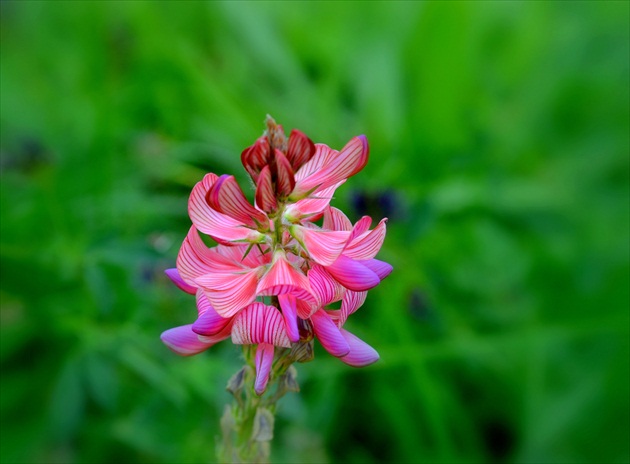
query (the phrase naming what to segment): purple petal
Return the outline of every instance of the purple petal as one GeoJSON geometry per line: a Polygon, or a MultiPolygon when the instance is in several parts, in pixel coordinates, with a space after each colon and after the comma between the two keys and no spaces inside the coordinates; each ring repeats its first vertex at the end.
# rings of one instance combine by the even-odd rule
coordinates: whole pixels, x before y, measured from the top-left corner
{"type": "Polygon", "coordinates": [[[286,329],[287,335],[291,342],[296,343],[300,340],[297,322],[297,302],[295,296],[288,294],[277,295],[281,307],[286,329]]]}
{"type": "Polygon", "coordinates": [[[380,283],[380,279],[376,273],[367,267],[360,261],[356,261],[343,255],[341,255],[334,263],[326,268],[326,269],[336,280],[347,288],[354,291],[363,291],[368,290],[376,286],[380,283]]]}
{"type": "Polygon", "coordinates": [[[211,305],[203,291],[199,291],[197,294],[197,305],[199,313],[199,316],[197,320],[192,326],[192,330],[199,335],[210,336],[217,334],[231,321],[231,318],[225,318],[220,316],[211,305]]]}
{"type": "Polygon", "coordinates": [[[383,261],[375,259],[369,259],[371,260],[361,261],[364,266],[373,271],[379,278],[381,281],[385,278],[393,271],[393,267],[389,264],[383,261]]]}
{"type": "Polygon", "coordinates": [[[193,286],[186,283],[182,278],[176,268],[171,268],[164,271],[167,276],[171,279],[176,286],[185,292],[191,294],[196,294],[197,288],[193,286]]]}
{"type": "Polygon", "coordinates": [[[255,361],[256,370],[255,389],[256,394],[260,396],[264,393],[268,382],[274,356],[274,347],[272,344],[262,343],[257,346],[255,361]]]}
{"type": "Polygon", "coordinates": [[[343,337],[347,342],[350,347],[350,352],[346,355],[340,358],[340,360],[349,365],[355,367],[363,367],[371,364],[375,362],[380,358],[377,352],[369,345],[351,333],[341,328],[341,333],[343,337]]]}
{"type": "Polygon", "coordinates": [[[319,310],[312,315],[311,318],[315,334],[324,348],[333,356],[340,357],[347,355],[350,351],[350,347],[348,343],[342,335],[340,330],[325,311],[319,310]]]}
{"type": "Polygon", "coordinates": [[[205,350],[217,342],[209,343],[200,341],[197,334],[192,331],[192,325],[186,325],[170,329],[162,333],[160,338],[171,350],[180,355],[185,356],[189,356],[197,354],[205,350]]]}

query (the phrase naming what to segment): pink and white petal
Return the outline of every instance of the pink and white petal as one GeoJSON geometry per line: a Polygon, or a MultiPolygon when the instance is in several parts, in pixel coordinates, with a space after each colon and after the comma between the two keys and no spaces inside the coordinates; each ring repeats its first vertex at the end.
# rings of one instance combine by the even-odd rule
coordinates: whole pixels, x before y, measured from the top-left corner
{"type": "Polygon", "coordinates": [[[344,250],[344,255],[357,260],[366,260],[374,258],[382,246],[386,233],[386,223],[387,219],[385,218],[371,231],[365,233],[355,238],[344,250]]]}
{"type": "Polygon", "coordinates": [[[380,280],[382,280],[388,276],[393,270],[393,267],[388,263],[375,259],[369,259],[371,260],[361,261],[364,266],[376,273],[380,280]]]}
{"type": "Polygon", "coordinates": [[[277,176],[276,185],[276,193],[281,197],[287,197],[293,189],[295,185],[294,173],[291,164],[284,154],[280,150],[276,149],[274,153],[275,159],[275,164],[277,176]]]}
{"type": "Polygon", "coordinates": [[[297,183],[320,171],[323,167],[333,161],[338,156],[339,152],[327,146],[328,145],[317,143],[319,144],[315,144],[315,152],[312,158],[306,163],[296,172],[295,177],[297,183]]]}
{"type": "Polygon", "coordinates": [[[345,248],[350,233],[346,231],[331,231],[307,228],[302,226],[294,225],[289,229],[293,237],[302,244],[313,261],[324,266],[328,266],[335,262],[345,248]]]}
{"type": "Polygon", "coordinates": [[[372,364],[380,359],[379,354],[369,345],[351,333],[343,329],[339,330],[351,349],[348,354],[339,358],[343,362],[354,367],[363,367],[372,364]]]}
{"type": "Polygon", "coordinates": [[[322,345],[332,356],[341,357],[347,355],[350,350],[350,346],[342,335],[340,330],[327,313],[323,310],[320,310],[311,315],[310,321],[311,320],[315,334],[322,345]]]}
{"type": "Polygon", "coordinates": [[[351,237],[350,235],[349,243],[351,243],[358,237],[368,231],[372,223],[372,219],[368,216],[363,216],[359,221],[358,220],[352,229],[351,237]]]}
{"type": "Polygon", "coordinates": [[[295,223],[304,218],[310,218],[323,212],[328,206],[333,197],[334,193],[339,186],[343,184],[346,180],[343,180],[327,188],[314,191],[311,195],[287,206],[284,215],[290,222],[295,223]]]}
{"type": "MultiPolygon", "coordinates": [[[[328,207],[324,212],[322,228],[327,230],[346,231],[350,231],[353,229],[351,221],[347,217],[342,211],[334,207],[328,207]]],[[[349,240],[353,237],[351,233],[349,240]]]]}
{"type": "Polygon", "coordinates": [[[263,394],[266,388],[269,378],[274,356],[274,346],[270,344],[262,343],[258,345],[255,358],[256,376],[254,385],[256,394],[259,396],[263,394]]]}
{"type": "Polygon", "coordinates": [[[214,248],[216,252],[242,267],[250,269],[268,264],[271,259],[271,253],[269,253],[269,245],[264,244],[254,246],[246,245],[235,245],[229,246],[219,245],[214,248]]]}
{"type": "Polygon", "coordinates": [[[294,295],[288,294],[280,294],[278,298],[284,320],[287,336],[291,342],[296,343],[299,341],[299,333],[297,321],[297,301],[294,295]]]}
{"type": "Polygon", "coordinates": [[[219,315],[226,318],[230,317],[255,300],[256,296],[256,287],[258,282],[259,272],[258,268],[242,273],[212,273],[199,277],[194,281],[202,288],[211,304],[219,315]]]}
{"type": "Polygon", "coordinates": [[[302,272],[291,265],[284,256],[275,257],[275,261],[265,275],[261,278],[257,288],[257,294],[263,296],[286,294],[292,294],[297,298],[315,302],[315,297],[310,286],[308,279],[302,272]]]}
{"type": "Polygon", "coordinates": [[[342,254],[334,263],[325,269],[341,284],[348,289],[355,291],[364,291],[376,287],[380,282],[378,275],[364,265],[360,261],[356,261],[342,254]]]}
{"type": "Polygon", "coordinates": [[[344,295],[339,313],[339,318],[338,323],[340,327],[344,325],[348,317],[364,304],[365,300],[367,296],[367,291],[359,292],[352,291],[348,290],[345,295],[344,295]]]}
{"type": "Polygon", "coordinates": [[[333,302],[341,300],[346,290],[342,285],[329,274],[323,266],[314,263],[307,274],[311,287],[321,306],[327,305],[333,302]]]}
{"type": "Polygon", "coordinates": [[[320,309],[321,305],[314,300],[310,301],[299,299],[297,299],[297,314],[299,318],[304,320],[309,319],[312,314],[316,311],[320,309]]]}
{"type": "Polygon", "coordinates": [[[257,228],[259,224],[268,224],[268,219],[265,213],[258,210],[251,205],[245,196],[233,175],[221,175],[209,190],[206,196],[207,202],[211,208],[232,218],[247,226],[257,228]]]}
{"type": "Polygon", "coordinates": [[[275,307],[256,302],[248,306],[235,316],[231,336],[234,344],[249,344],[268,343],[278,346],[287,347],[291,347],[291,342],[288,337],[283,317],[279,310],[275,307]]]}
{"type": "Polygon", "coordinates": [[[185,292],[191,294],[196,294],[197,288],[193,286],[186,283],[180,275],[176,268],[171,268],[164,271],[165,273],[176,286],[185,292]]]}
{"type": "Polygon", "coordinates": [[[211,173],[205,176],[203,180],[197,183],[194,187],[189,198],[188,209],[189,215],[195,227],[200,231],[210,236],[219,242],[246,241],[259,242],[262,236],[259,232],[244,227],[240,221],[219,212],[210,207],[206,199],[208,193],[219,177],[211,173]]]}
{"type": "Polygon", "coordinates": [[[192,331],[192,325],[185,325],[169,329],[162,333],[160,338],[167,347],[176,353],[183,356],[189,356],[197,354],[207,349],[214,344],[200,341],[196,333],[192,331]]]}
{"type": "Polygon", "coordinates": [[[216,335],[230,323],[231,318],[224,318],[217,313],[208,300],[203,290],[200,289],[197,293],[197,305],[199,316],[195,323],[192,326],[192,330],[199,335],[209,336],[216,335]]]}
{"type": "Polygon", "coordinates": [[[217,333],[212,335],[202,335],[198,334],[198,339],[202,342],[215,344],[230,337],[234,320],[233,319],[229,319],[227,324],[217,333]]]}
{"type": "Polygon", "coordinates": [[[256,189],[255,200],[258,207],[264,211],[269,212],[274,211],[277,207],[277,202],[273,186],[272,178],[270,169],[267,164],[261,171],[256,183],[256,189]]]}
{"type": "Polygon", "coordinates": [[[297,129],[293,129],[290,134],[287,151],[287,157],[293,167],[294,171],[298,169],[312,158],[315,152],[315,145],[306,135],[297,129]]]}

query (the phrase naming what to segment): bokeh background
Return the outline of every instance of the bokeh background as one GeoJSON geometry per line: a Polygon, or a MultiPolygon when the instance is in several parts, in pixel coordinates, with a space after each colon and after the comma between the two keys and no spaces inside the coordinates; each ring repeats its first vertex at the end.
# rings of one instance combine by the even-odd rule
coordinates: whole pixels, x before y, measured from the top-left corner
{"type": "Polygon", "coordinates": [[[379,257],[392,263],[396,271],[368,296],[367,302],[347,325],[380,351],[381,361],[365,369],[351,369],[318,348],[315,362],[298,366],[301,394],[285,396],[279,410],[272,457],[275,462],[541,463],[578,462],[620,463],[629,461],[629,2],[276,2],[0,2],[1,253],[1,463],[212,463],[221,408],[230,400],[224,384],[240,365],[239,350],[227,341],[194,358],[178,358],[159,342],[161,331],[194,320],[194,301],[164,278],[189,227],[186,196],[205,172],[232,173],[247,186],[239,154],[261,134],[267,112],[289,129],[300,128],[314,140],[340,149],[353,135],[366,134],[372,149],[368,167],[340,188],[333,203],[355,219],[364,214],[389,217],[388,236],[379,257]]]}

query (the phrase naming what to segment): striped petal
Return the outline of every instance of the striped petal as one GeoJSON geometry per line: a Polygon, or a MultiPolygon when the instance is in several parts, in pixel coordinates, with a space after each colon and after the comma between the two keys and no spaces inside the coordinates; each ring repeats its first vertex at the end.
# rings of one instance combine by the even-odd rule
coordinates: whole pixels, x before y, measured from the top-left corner
{"type": "Polygon", "coordinates": [[[356,261],[342,254],[334,263],[325,269],[341,284],[349,290],[358,291],[365,291],[377,286],[380,282],[378,275],[359,261],[356,261]]]}
{"type": "Polygon", "coordinates": [[[217,334],[220,332],[230,323],[231,319],[221,317],[212,306],[206,296],[203,290],[199,290],[197,293],[197,305],[199,316],[195,323],[192,325],[192,329],[196,334],[206,336],[212,336],[217,334]]]}
{"type": "Polygon", "coordinates": [[[315,152],[312,158],[297,171],[295,177],[297,183],[306,179],[312,175],[320,171],[325,166],[331,163],[340,153],[336,150],[332,149],[326,145],[317,143],[319,144],[315,144],[315,152]]]}
{"type": "Polygon", "coordinates": [[[336,301],[341,300],[346,289],[329,274],[324,267],[317,264],[313,264],[307,275],[314,294],[318,299],[320,306],[324,306],[336,301]]]}
{"type": "Polygon", "coordinates": [[[379,355],[372,347],[351,333],[343,329],[340,329],[341,334],[348,344],[350,348],[350,350],[348,354],[339,358],[343,362],[354,367],[364,367],[373,363],[379,360],[379,355]]]}
{"type": "Polygon", "coordinates": [[[252,206],[247,199],[233,176],[229,175],[222,175],[212,186],[207,193],[206,198],[208,203],[211,208],[232,218],[249,227],[257,228],[261,224],[268,225],[268,219],[266,215],[252,206]]]}
{"type": "Polygon", "coordinates": [[[202,181],[198,182],[193,189],[189,198],[188,209],[189,215],[195,227],[200,231],[210,236],[218,242],[245,241],[258,242],[262,241],[263,236],[258,232],[244,227],[242,222],[218,211],[210,207],[206,199],[207,194],[219,178],[214,174],[210,173],[205,176],[202,181]]]}
{"type": "Polygon", "coordinates": [[[276,182],[276,193],[281,197],[287,197],[292,191],[295,186],[295,182],[294,173],[291,164],[284,154],[280,150],[276,149],[274,153],[275,159],[276,175],[277,173],[276,182]]]}
{"type": "Polygon", "coordinates": [[[241,162],[254,181],[257,182],[259,174],[264,166],[268,164],[270,160],[270,149],[268,140],[266,136],[261,136],[254,144],[243,151],[241,155],[241,162]]]}
{"type": "Polygon", "coordinates": [[[291,341],[289,340],[282,315],[277,308],[256,302],[248,306],[239,313],[234,319],[234,324],[232,327],[232,342],[235,344],[254,344],[265,343],[285,347],[291,347],[291,341]]]}
{"type": "Polygon", "coordinates": [[[352,227],[352,232],[349,241],[350,243],[358,237],[368,231],[372,223],[372,219],[368,216],[363,216],[360,220],[355,223],[354,227],[352,227]]]}
{"type": "Polygon", "coordinates": [[[345,182],[345,180],[343,180],[327,188],[314,191],[311,195],[294,203],[290,204],[286,207],[284,216],[289,220],[289,222],[295,223],[302,219],[311,217],[321,213],[327,208],[337,188],[345,182]]]}
{"type": "Polygon", "coordinates": [[[164,271],[165,273],[171,280],[176,286],[185,292],[191,294],[196,294],[197,288],[193,286],[186,283],[180,275],[176,268],[171,268],[164,271]]]}
{"type": "Polygon", "coordinates": [[[268,271],[261,279],[257,289],[257,293],[263,296],[287,294],[291,294],[297,298],[311,301],[315,301],[308,279],[302,272],[294,268],[287,260],[284,256],[278,256],[268,271]]]}
{"type": "Polygon", "coordinates": [[[249,271],[241,273],[232,273],[218,272],[205,275],[198,278],[195,281],[204,291],[209,301],[219,315],[226,318],[231,317],[254,300],[256,296],[256,288],[258,281],[259,273],[259,269],[253,269],[249,271]]]}
{"type": "Polygon", "coordinates": [[[350,233],[346,231],[331,231],[316,229],[312,229],[296,225],[290,227],[290,232],[304,247],[312,260],[321,265],[328,266],[335,262],[342,252],[346,244],[350,233]]]}
{"type": "Polygon", "coordinates": [[[166,346],[176,353],[183,356],[189,356],[197,354],[207,349],[217,342],[209,343],[200,341],[197,334],[192,331],[192,325],[186,325],[170,329],[162,333],[160,338],[166,346]]]}
{"type": "Polygon", "coordinates": [[[315,145],[306,135],[297,129],[293,129],[290,134],[287,151],[287,157],[291,164],[294,170],[298,170],[301,166],[310,160],[313,156],[315,152],[315,145]]]}
{"type": "Polygon", "coordinates": [[[359,292],[351,291],[347,291],[344,295],[339,313],[338,326],[341,327],[344,325],[348,317],[364,304],[367,296],[367,291],[359,292]]]}
{"type": "Polygon", "coordinates": [[[357,260],[366,260],[374,258],[382,246],[386,233],[386,223],[387,219],[385,218],[371,231],[366,232],[353,239],[344,251],[344,255],[357,260]]]}
{"type": "Polygon", "coordinates": [[[299,341],[299,333],[297,321],[297,301],[294,295],[287,294],[278,295],[279,304],[281,308],[287,334],[288,337],[291,342],[296,343],[299,341]]]}
{"type": "Polygon", "coordinates": [[[341,231],[351,231],[353,228],[351,222],[344,213],[340,210],[334,207],[328,207],[324,213],[322,229],[341,231]]]}
{"type": "Polygon", "coordinates": [[[369,259],[371,260],[361,261],[364,266],[373,271],[379,278],[381,281],[385,278],[393,271],[393,267],[389,264],[383,261],[375,259],[369,259]]]}
{"type": "Polygon", "coordinates": [[[350,350],[350,346],[342,335],[340,330],[325,311],[319,310],[312,315],[310,319],[312,323],[315,334],[322,345],[332,356],[341,357],[347,355],[350,350]]]}
{"type": "Polygon", "coordinates": [[[262,210],[268,212],[274,211],[277,207],[277,202],[273,186],[271,171],[268,165],[261,170],[256,183],[256,205],[262,210]]]}
{"type": "Polygon", "coordinates": [[[269,378],[274,356],[274,345],[262,343],[258,345],[255,358],[256,375],[255,382],[255,393],[259,396],[263,394],[266,388],[269,378]]]}

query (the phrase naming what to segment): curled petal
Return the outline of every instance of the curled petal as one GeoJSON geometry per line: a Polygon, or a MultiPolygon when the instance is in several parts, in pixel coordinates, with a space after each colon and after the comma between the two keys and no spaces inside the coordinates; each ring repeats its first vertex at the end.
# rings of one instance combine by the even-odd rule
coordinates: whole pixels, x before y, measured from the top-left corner
{"type": "Polygon", "coordinates": [[[304,274],[293,267],[283,255],[276,258],[270,269],[261,279],[257,289],[258,294],[264,296],[272,295],[291,294],[297,298],[311,301],[315,301],[308,279],[304,274]]]}
{"type": "Polygon", "coordinates": [[[338,323],[339,327],[344,325],[348,317],[364,304],[367,296],[367,291],[359,292],[352,291],[348,290],[344,295],[339,313],[339,318],[338,323]]]}
{"type": "Polygon", "coordinates": [[[378,275],[359,261],[356,261],[342,254],[334,263],[326,268],[326,269],[337,281],[350,290],[357,291],[365,291],[377,286],[380,282],[378,275]]]}
{"type": "Polygon", "coordinates": [[[379,278],[381,281],[385,278],[393,271],[393,267],[389,264],[383,261],[375,259],[369,259],[371,260],[361,261],[364,266],[373,271],[379,278]]]}
{"type": "Polygon", "coordinates": [[[165,269],[165,273],[171,280],[176,286],[185,292],[191,294],[196,294],[197,288],[193,286],[186,283],[182,278],[176,268],[165,269]]]}
{"type": "Polygon", "coordinates": [[[212,306],[206,296],[203,290],[200,289],[197,293],[197,305],[199,316],[195,323],[192,326],[192,330],[199,335],[208,336],[212,336],[217,334],[223,330],[230,322],[230,318],[224,318],[219,315],[212,306]]]}
{"type": "Polygon", "coordinates": [[[363,216],[354,226],[348,243],[352,243],[356,237],[358,237],[368,231],[372,223],[372,219],[368,216],[363,216]]]}
{"type": "Polygon", "coordinates": [[[315,334],[322,345],[332,356],[341,357],[346,355],[350,352],[350,347],[348,343],[342,335],[340,330],[325,311],[320,310],[311,315],[311,320],[315,334]]]}
{"type": "Polygon", "coordinates": [[[260,242],[264,236],[258,232],[244,227],[242,222],[218,211],[212,208],[207,202],[206,197],[209,191],[214,185],[219,178],[214,174],[210,173],[205,176],[202,181],[198,182],[193,189],[190,196],[188,206],[188,211],[191,219],[195,227],[201,232],[209,235],[219,242],[241,241],[260,242]]]}
{"type": "Polygon", "coordinates": [[[274,346],[271,344],[262,343],[258,345],[255,358],[256,374],[255,384],[254,386],[256,394],[260,396],[264,393],[268,382],[274,356],[274,346]]]}
{"type": "Polygon", "coordinates": [[[277,202],[273,186],[271,172],[269,167],[267,164],[261,171],[256,183],[256,203],[258,207],[264,211],[269,212],[274,211],[277,207],[277,202]]]}
{"type": "Polygon", "coordinates": [[[294,225],[290,229],[291,234],[302,244],[308,253],[312,260],[321,265],[328,266],[335,262],[342,252],[347,242],[349,236],[349,232],[343,231],[331,231],[315,229],[294,225]]]}
{"type": "Polygon", "coordinates": [[[288,337],[282,314],[275,307],[266,305],[262,303],[253,303],[241,311],[234,319],[234,324],[232,327],[232,340],[234,344],[251,344],[266,343],[278,346],[287,347],[291,347],[291,342],[288,337]]]}
{"type": "Polygon", "coordinates": [[[202,287],[208,299],[218,314],[225,318],[231,317],[254,300],[256,296],[256,289],[259,273],[259,269],[255,269],[241,273],[213,273],[202,276],[195,280],[198,285],[202,287]]]}
{"type": "MultiPolygon", "coordinates": [[[[327,207],[324,213],[323,226],[322,224],[323,229],[339,231],[350,231],[353,229],[350,221],[344,213],[340,210],[334,207],[327,207]]],[[[351,234],[349,241],[352,237],[351,234]]]]}
{"type": "Polygon", "coordinates": [[[287,294],[280,294],[278,298],[284,320],[287,335],[290,341],[294,343],[298,342],[300,337],[299,335],[297,319],[297,301],[294,295],[287,294]]]}
{"type": "Polygon", "coordinates": [[[307,275],[313,292],[318,299],[319,304],[322,306],[327,305],[333,302],[338,301],[342,298],[346,289],[329,274],[324,267],[317,264],[313,264],[307,275]]]}
{"type": "Polygon", "coordinates": [[[294,170],[296,170],[311,159],[315,152],[315,145],[305,134],[298,130],[294,129],[290,132],[287,153],[287,157],[291,164],[294,170]]]}
{"type": "Polygon", "coordinates": [[[221,175],[209,190],[206,195],[207,202],[211,208],[232,218],[247,226],[256,228],[261,224],[268,224],[268,217],[262,212],[253,207],[248,201],[234,177],[230,175],[221,175]]]}
{"type": "Polygon", "coordinates": [[[369,345],[351,333],[343,329],[340,329],[341,334],[348,344],[351,349],[347,355],[340,357],[340,360],[349,365],[355,367],[363,367],[374,363],[380,358],[377,352],[369,345]]]}
{"type": "Polygon", "coordinates": [[[192,325],[186,325],[177,327],[167,330],[161,334],[161,339],[167,346],[169,348],[176,353],[183,356],[189,356],[197,354],[207,349],[217,342],[216,341],[211,343],[200,341],[197,334],[192,331],[192,325]]]}
{"type": "Polygon", "coordinates": [[[274,153],[275,155],[275,164],[277,176],[276,179],[276,193],[281,197],[287,197],[291,192],[295,186],[294,172],[289,161],[286,157],[280,150],[276,149],[274,153]]]}
{"type": "Polygon", "coordinates": [[[270,160],[270,149],[268,140],[266,136],[261,136],[254,144],[243,151],[241,155],[241,160],[243,165],[254,181],[257,182],[259,173],[260,173],[264,166],[268,164],[270,160]]]}
{"type": "Polygon", "coordinates": [[[354,238],[344,250],[344,255],[357,260],[366,260],[374,258],[380,249],[385,238],[386,230],[386,223],[387,219],[385,218],[371,231],[366,232],[354,238]]]}

